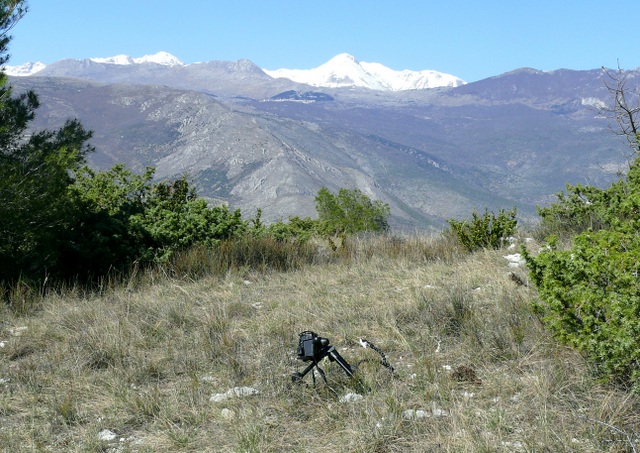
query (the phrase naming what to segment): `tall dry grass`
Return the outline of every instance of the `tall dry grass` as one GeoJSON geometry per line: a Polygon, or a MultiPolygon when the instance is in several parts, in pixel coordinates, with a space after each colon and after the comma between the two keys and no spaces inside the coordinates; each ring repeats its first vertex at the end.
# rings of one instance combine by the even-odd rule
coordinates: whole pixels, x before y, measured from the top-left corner
{"type": "Polygon", "coordinates": [[[513,280],[512,271],[526,284],[526,271],[509,268],[503,250],[464,254],[447,239],[372,237],[348,241],[337,254],[316,247],[306,255],[285,254],[277,244],[264,244],[249,253],[229,252],[227,261],[201,250],[180,256],[165,268],[141,273],[129,281],[105,286],[100,293],[85,293],[76,287],[45,295],[24,312],[2,306],[0,330],[0,447],[6,451],[169,451],[289,452],[590,451],[636,451],[640,435],[639,398],[598,383],[581,357],[554,341],[528,307],[536,291],[513,280]],[[310,329],[328,338],[346,360],[360,366],[354,378],[348,378],[336,364],[323,362],[329,385],[318,376],[315,388],[309,375],[303,384],[292,384],[291,374],[305,366],[296,360],[298,333],[310,329]],[[397,372],[391,374],[373,350],[359,347],[358,338],[366,338],[382,349],[397,372]],[[215,402],[210,397],[244,386],[260,392],[215,402]],[[283,268],[269,267],[269,253],[278,256],[283,268]],[[353,392],[362,398],[341,403],[341,398],[353,392]]]}

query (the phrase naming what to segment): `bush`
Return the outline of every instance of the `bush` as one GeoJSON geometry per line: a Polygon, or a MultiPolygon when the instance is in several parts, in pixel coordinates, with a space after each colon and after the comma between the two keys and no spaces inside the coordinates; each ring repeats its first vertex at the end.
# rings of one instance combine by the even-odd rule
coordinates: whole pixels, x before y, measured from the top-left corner
{"type": "Polygon", "coordinates": [[[198,197],[186,177],[173,181],[167,181],[155,184],[151,182],[154,170],[149,167],[143,175],[135,175],[122,164],[118,164],[108,171],[96,172],[86,168],[77,175],[77,181],[72,189],[78,204],[84,206],[85,216],[79,221],[77,235],[71,242],[70,262],[99,275],[110,269],[125,270],[136,261],[143,262],[164,262],[176,251],[196,245],[213,245],[220,241],[239,235],[246,230],[247,224],[243,221],[239,210],[232,212],[225,206],[208,207],[205,200],[198,197]]]}
{"type": "Polygon", "coordinates": [[[165,261],[174,251],[184,249],[196,245],[203,245],[212,246],[223,240],[239,236],[245,232],[247,225],[242,219],[240,210],[230,211],[226,205],[209,207],[204,199],[197,197],[194,188],[190,186],[185,177],[175,181],[165,182],[152,186],[149,199],[145,204],[145,210],[131,218],[132,230],[143,230],[150,238],[152,247],[148,252],[153,254],[154,261],[165,261]]]}
{"type": "Polygon", "coordinates": [[[570,187],[570,197],[561,198],[559,203],[540,211],[548,225],[553,221],[564,234],[577,226],[583,231],[574,236],[572,248],[564,251],[558,250],[556,237],[549,238],[549,246],[535,258],[524,250],[533,281],[538,288],[540,300],[535,306],[550,329],[564,342],[583,352],[603,376],[614,382],[630,386],[640,392],[640,282],[638,278],[640,266],[640,163],[637,159],[631,166],[627,176],[604,190],[580,186],[570,187]]]}
{"type": "Polygon", "coordinates": [[[524,251],[532,280],[538,289],[540,301],[535,304],[536,309],[549,329],[554,332],[561,341],[585,353],[601,374],[616,383],[633,386],[636,391],[640,390],[640,281],[637,276],[640,269],[640,235],[619,231],[602,230],[597,232],[586,232],[576,236],[573,249],[564,251],[557,250],[555,241],[551,240],[548,248],[535,257],[524,251]]]}
{"type": "Polygon", "coordinates": [[[541,218],[541,224],[537,235],[542,239],[550,235],[555,235],[564,239],[568,239],[586,230],[598,230],[605,227],[603,212],[600,208],[601,204],[593,201],[600,200],[603,196],[603,191],[596,187],[578,185],[574,186],[566,185],[566,192],[556,194],[557,202],[547,207],[537,207],[538,214],[541,218]]]}
{"type": "Polygon", "coordinates": [[[373,232],[389,231],[388,218],[390,214],[389,205],[379,200],[372,201],[369,197],[357,189],[350,190],[342,188],[337,194],[332,194],[328,189],[323,187],[318,193],[315,200],[320,222],[320,228],[324,234],[330,235],[339,234],[351,234],[368,231],[373,232]]]}
{"type": "Polygon", "coordinates": [[[264,235],[280,241],[291,240],[295,240],[305,242],[312,238],[314,235],[318,234],[319,226],[318,220],[309,218],[301,218],[297,216],[289,218],[288,222],[277,221],[264,229],[264,235]]]}
{"type": "Polygon", "coordinates": [[[508,213],[501,209],[497,217],[493,212],[486,210],[482,217],[474,210],[471,221],[466,220],[460,221],[452,219],[448,220],[452,233],[466,250],[470,252],[484,248],[497,248],[501,247],[505,239],[515,233],[517,225],[516,214],[516,208],[511,209],[508,213]]]}

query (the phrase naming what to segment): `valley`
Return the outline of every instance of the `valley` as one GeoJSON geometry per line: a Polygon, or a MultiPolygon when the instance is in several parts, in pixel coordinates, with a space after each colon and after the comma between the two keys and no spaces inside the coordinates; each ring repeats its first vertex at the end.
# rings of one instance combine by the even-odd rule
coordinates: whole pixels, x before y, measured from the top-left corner
{"type": "Polygon", "coordinates": [[[462,218],[477,210],[517,207],[524,222],[535,220],[535,206],[548,204],[567,182],[606,186],[626,167],[625,143],[611,131],[612,123],[593,105],[606,105],[610,101],[602,70],[545,72],[523,69],[465,85],[416,90],[383,91],[354,87],[313,87],[281,78],[273,79],[250,61],[218,62],[173,66],[150,63],[118,65],[87,60],[61,60],[29,77],[12,77],[16,92],[34,88],[42,103],[34,123],[36,128],[57,128],[66,118],[77,118],[94,133],[91,165],[103,170],[120,161],[139,171],[153,165],[158,179],[190,175],[202,196],[214,203],[227,203],[250,217],[260,207],[266,221],[314,215],[314,197],[319,189],[358,188],[373,198],[385,200],[391,207],[391,225],[398,230],[441,228],[447,218],[462,218]]]}

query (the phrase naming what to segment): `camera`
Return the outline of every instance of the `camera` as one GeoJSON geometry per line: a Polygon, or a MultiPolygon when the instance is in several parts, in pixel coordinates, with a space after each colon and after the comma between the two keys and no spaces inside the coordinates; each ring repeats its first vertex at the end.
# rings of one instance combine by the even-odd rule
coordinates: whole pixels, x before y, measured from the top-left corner
{"type": "Polygon", "coordinates": [[[297,352],[298,359],[303,361],[320,360],[322,353],[322,348],[329,346],[329,339],[321,337],[311,331],[305,331],[300,334],[297,352]]]}
{"type": "Polygon", "coordinates": [[[292,377],[294,381],[299,381],[310,371],[316,366],[324,379],[324,373],[317,364],[326,357],[331,361],[337,363],[349,377],[353,376],[354,370],[330,343],[329,339],[318,336],[315,332],[309,331],[305,331],[299,334],[299,338],[297,352],[297,359],[306,362],[313,362],[301,373],[295,373],[292,377]]]}

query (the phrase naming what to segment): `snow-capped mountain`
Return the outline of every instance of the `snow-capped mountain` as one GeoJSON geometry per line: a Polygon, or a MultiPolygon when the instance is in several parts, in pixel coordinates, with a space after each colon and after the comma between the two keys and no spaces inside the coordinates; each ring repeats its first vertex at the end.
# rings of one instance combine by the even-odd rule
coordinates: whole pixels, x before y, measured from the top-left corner
{"type": "Polygon", "coordinates": [[[34,74],[44,69],[46,65],[40,62],[30,62],[22,65],[16,66],[5,66],[4,71],[7,75],[12,76],[29,76],[34,74]]]}
{"type": "Polygon", "coordinates": [[[167,66],[183,66],[184,64],[180,59],[166,52],[162,51],[152,55],[146,55],[142,57],[135,58],[125,55],[117,55],[112,57],[100,58],[91,58],[90,60],[94,62],[100,63],[122,65],[126,65],[152,63],[167,66]]]}
{"type": "MultiPolygon", "coordinates": [[[[182,66],[186,65],[181,60],[167,52],[162,51],[155,54],[142,56],[138,58],[134,58],[127,55],[119,55],[108,57],[91,58],[88,60],[97,63],[123,66],[150,63],[169,67],[182,66]]],[[[48,66],[40,62],[31,62],[16,66],[5,66],[4,71],[7,75],[24,77],[33,75],[45,69],[48,66]]]]}
{"type": "Polygon", "coordinates": [[[455,76],[430,70],[416,71],[407,70],[397,71],[378,63],[361,62],[347,53],[338,55],[322,65],[313,69],[305,70],[286,69],[270,70],[262,70],[273,78],[286,78],[296,82],[318,87],[361,87],[375,90],[390,91],[396,91],[443,87],[456,87],[467,83],[455,76]]]}
{"type": "MultiPolygon", "coordinates": [[[[467,82],[455,76],[431,70],[415,71],[410,70],[396,71],[378,63],[361,62],[346,52],[333,58],[317,68],[305,70],[285,69],[271,70],[261,69],[264,73],[275,79],[282,78],[296,82],[318,87],[359,87],[373,90],[390,91],[416,90],[429,88],[462,86],[467,82]]],[[[198,65],[189,65],[167,52],[162,51],[157,53],[136,58],[126,55],[117,55],[109,57],[92,58],[85,60],[61,60],[61,62],[88,62],[107,65],[136,67],[138,65],[153,64],[169,68],[179,68],[198,65]]],[[[47,66],[39,62],[26,64],[19,66],[5,66],[5,73],[12,76],[30,76],[44,70],[47,66]]],[[[49,66],[54,67],[61,63],[57,62],[49,66]]],[[[72,74],[61,74],[68,76],[75,76],[72,74]]]]}

